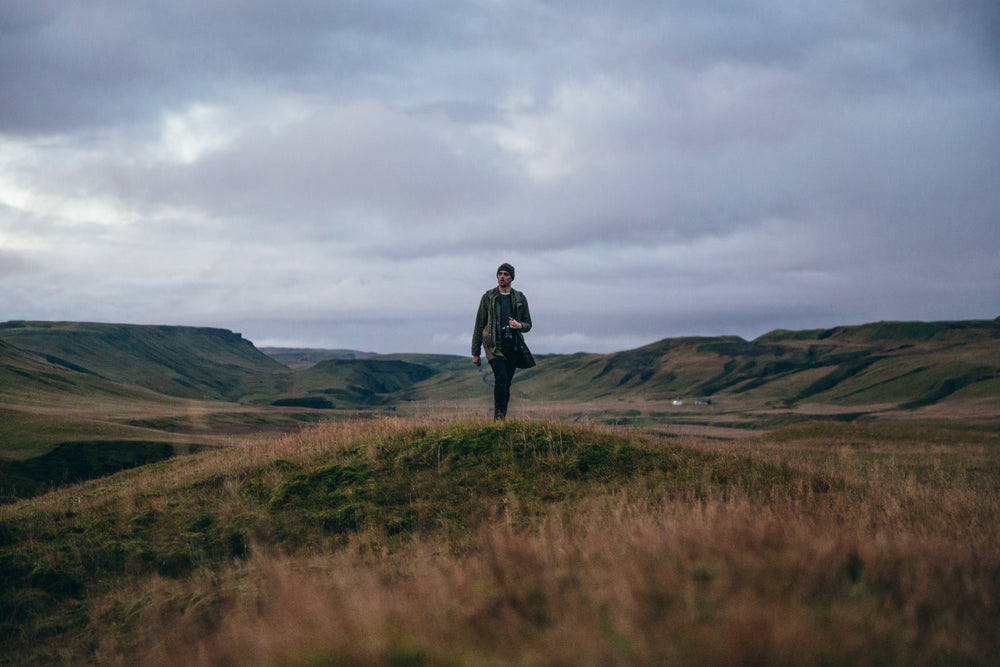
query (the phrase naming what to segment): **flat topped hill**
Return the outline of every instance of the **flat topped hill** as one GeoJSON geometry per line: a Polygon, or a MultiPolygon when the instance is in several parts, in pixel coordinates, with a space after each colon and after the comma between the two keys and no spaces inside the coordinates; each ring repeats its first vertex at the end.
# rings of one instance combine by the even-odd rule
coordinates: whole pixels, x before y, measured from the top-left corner
{"type": "Polygon", "coordinates": [[[117,382],[139,386],[172,396],[237,401],[263,395],[270,396],[288,369],[261,352],[239,334],[217,328],[54,322],[14,322],[0,323],[0,340],[40,356],[52,364],[117,382]]]}

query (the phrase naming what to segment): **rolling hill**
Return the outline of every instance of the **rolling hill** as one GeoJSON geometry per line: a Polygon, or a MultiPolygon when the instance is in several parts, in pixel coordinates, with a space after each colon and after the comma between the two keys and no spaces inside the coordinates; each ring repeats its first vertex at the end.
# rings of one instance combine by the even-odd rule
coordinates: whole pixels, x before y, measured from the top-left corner
{"type": "Polygon", "coordinates": [[[121,398],[130,398],[140,393],[137,387],[116,383],[70,363],[59,364],[0,340],[0,402],[14,402],[22,404],[43,404],[65,396],[102,395],[121,398]]]}
{"type": "Polygon", "coordinates": [[[54,486],[70,483],[167,458],[181,451],[193,451],[199,448],[182,438],[164,436],[155,430],[140,428],[109,419],[96,419],[92,413],[98,410],[110,415],[123,410],[142,411],[150,406],[179,408],[180,401],[139,387],[113,382],[87,371],[56,364],[0,340],[0,503],[46,491],[54,486]]]}
{"type": "MultiPolygon", "coordinates": [[[[911,409],[957,399],[996,398],[1000,395],[1000,319],[951,322],[882,322],[820,330],[794,331],[776,330],[750,341],[734,336],[669,338],[632,350],[609,354],[538,355],[538,367],[517,373],[515,384],[520,396],[531,401],[670,400],[680,397],[712,397],[786,407],[814,403],[846,407],[879,405],[889,409],[911,409]]],[[[176,397],[326,409],[356,409],[417,400],[460,401],[480,395],[491,380],[488,372],[472,367],[467,357],[429,354],[383,355],[348,351],[269,348],[270,358],[238,334],[218,329],[95,324],[10,322],[0,325],[0,341],[41,356],[48,366],[34,371],[20,370],[19,384],[27,374],[37,383],[51,382],[72,370],[75,383],[105,381],[140,387],[176,397]]],[[[106,384],[94,391],[126,391],[106,384]]]]}
{"type": "Polygon", "coordinates": [[[168,411],[183,412],[191,409],[188,402],[136,386],[111,381],[83,369],[77,370],[53,363],[44,358],[0,341],[0,459],[24,460],[46,454],[53,448],[82,438],[88,441],[160,440],[177,441],[177,438],[159,438],[156,431],[125,423],[119,416],[168,411]]]}
{"type": "MultiPolygon", "coordinates": [[[[537,355],[538,367],[516,373],[514,384],[518,405],[528,409],[558,403],[582,406],[572,414],[592,413],[605,421],[621,423],[659,422],[758,428],[826,415],[848,420],[928,409],[937,417],[964,415],[989,420],[1000,412],[1000,320],[945,322],[884,322],[805,331],[776,330],[750,341],[734,336],[669,338],[635,349],[609,354],[537,355]],[[641,418],[628,404],[667,405],[669,409],[646,407],[641,418]],[[670,405],[678,398],[684,402],[683,412],[670,405]],[[713,405],[694,410],[697,402],[713,405]]],[[[341,355],[339,360],[298,370],[293,377],[293,391],[282,396],[289,404],[340,408],[401,405],[413,400],[462,407],[475,413],[477,402],[488,403],[492,379],[488,369],[474,369],[467,357],[443,355],[377,355],[351,359],[341,355]],[[425,367],[422,372],[411,367],[401,376],[401,367],[378,363],[392,360],[425,367]]]]}
{"type": "Polygon", "coordinates": [[[243,390],[263,387],[275,395],[279,381],[289,371],[262,355],[237,336],[223,332],[103,325],[8,323],[0,326],[0,503],[46,491],[57,486],[211,446],[223,445],[231,433],[270,429],[290,430],[320,418],[303,410],[241,406],[218,399],[223,392],[244,399],[243,390]],[[41,352],[30,352],[3,339],[8,337],[41,352]],[[174,396],[156,392],[154,388],[177,389],[174,396]]]}
{"type": "MultiPolygon", "coordinates": [[[[264,354],[237,333],[219,329],[79,323],[10,322],[0,325],[0,495],[15,496],[112,469],[126,459],[134,464],[193,448],[219,445],[232,434],[265,429],[297,429],[303,423],[339,418],[356,410],[393,410],[405,405],[424,413],[429,405],[447,406],[461,414],[475,414],[491,400],[489,369],[473,367],[466,356],[421,354],[376,355],[342,350],[269,350],[291,368],[264,354]],[[76,471],[69,477],[45,473],[56,468],[76,471]]],[[[1000,411],[1000,320],[949,322],[883,322],[822,330],[771,332],[751,341],[733,336],[673,338],[612,354],[538,355],[538,366],[515,375],[516,405],[615,423],[656,424],[670,428],[713,428],[719,437],[734,437],[740,429],[757,429],[816,418],[859,419],[908,414],[921,408],[925,416],[995,421],[1000,411]],[[677,399],[710,399],[712,406],[673,408],[677,399]]]]}
{"type": "Polygon", "coordinates": [[[227,330],[195,327],[53,322],[15,322],[0,323],[0,340],[41,356],[58,366],[95,375],[108,380],[133,385],[176,397],[249,402],[265,399],[277,394],[290,370],[261,352],[239,334],[227,330]]]}
{"type": "Polygon", "coordinates": [[[607,355],[554,356],[543,359],[537,368],[520,374],[521,389],[533,398],[549,396],[590,401],[611,396],[662,401],[674,398],[723,396],[770,401],[788,406],[806,402],[838,405],[889,404],[902,409],[915,408],[955,397],[1000,396],[1000,320],[931,323],[883,322],[859,326],[799,332],[773,331],[750,342],[738,337],[670,338],[633,350],[607,355]]]}

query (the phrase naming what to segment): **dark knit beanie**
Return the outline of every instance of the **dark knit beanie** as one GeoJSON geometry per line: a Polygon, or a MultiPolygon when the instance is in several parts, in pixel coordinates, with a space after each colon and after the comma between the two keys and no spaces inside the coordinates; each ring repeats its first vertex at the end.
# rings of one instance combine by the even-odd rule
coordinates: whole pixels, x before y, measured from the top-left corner
{"type": "Polygon", "coordinates": [[[504,263],[499,266],[497,270],[497,275],[501,271],[507,271],[510,275],[513,280],[515,273],[514,267],[508,263],[504,263]]]}

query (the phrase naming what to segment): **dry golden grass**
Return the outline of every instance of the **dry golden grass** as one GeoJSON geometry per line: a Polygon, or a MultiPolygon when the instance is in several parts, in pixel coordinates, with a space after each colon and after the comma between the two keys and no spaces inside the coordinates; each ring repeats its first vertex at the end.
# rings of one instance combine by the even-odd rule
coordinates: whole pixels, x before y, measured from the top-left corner
{"type": "MultiPolygon", "coordinates": [[[[736,441],[645,437],[638,429],[601,428],[649,445],[709,454],[747,475],[791,468],[793,480],[753,494],[697,479],[668,491],[641,479],[552,505],[540,516],[513,497],[501,498],[495,516],[464,531],[419,531],[394,541],[371,529],[331,542],[317,542],[291,552],[267,543],[251,543],[248,558],[206,565],[178,578],[138,572],[88,601],[86,642],[67,645],[63,659],[113,665],[538,664],[566,665],[753,664],[991,664],[1000,653],[1000,492],[996,434],[912,425],[822,425],[793,427],[736,441]]],[[[276,460],[309,467],[360,444],[366,448],[419,431],[445,436],[458,434],[446,419],[395,418],[325,424],[295,434],[234,440],[230,448],[158,464],[150,471],[132,471],[0,509],[0,521],[34,517],[159,511],[204,480],[215,480],[211,501],[234,514],[252,511],[245,496],[245,479],[266,470],[262,484],[277,484],[276,460]]]]}
{"type": "Polygon", "coordinates": [[[550,517],[533,531],[520,532],[504,521],[480,532],[470,553],[452,555],[448,543],[416,541],[396,553],[370,551],[361,537],[342,551],[301,559],[264,555],[224,575],[187,583],[152,581],[143,593],[157,601],[143,616],[145,662],[176,665],[310,664],[408,662],[434,664],[813,664],[828,662],[848,664],[931,663],[954,656],[984,665],[997,645],[981,645],[989,628],[965,626],[964,617],[985,621],[997,602],[977,586],[996,574],[996,534],[952,541],[911,529],[872,532],[840,522],[793,517],[785,510],[763,511],[753,503],[716,501],[680,508],[606,499],[571,517],[550,517]]]}
{"type": "MultiPolygon", "coordinates": [[[[107,595],[92,611],[92,622],[108,643],[97,649],[97,662],[178,665],[461,664],[607,665],[612,664],[989,664],[999,655],[1000,535],[995,467],[991,486],[972,472],[996,460],[990,437],[944,442],[940,431],[897,432],[889,439],[874,431],[830,426],[831,437],[792,434],[727,443],[689,439],[683,446],[742,459],[791,464],[804,473],[790,492],[757,499],[734,493],[668,497],[639,484],[558,508],[525,528],[515,505],[468,536],[420,535],[391,550],[374,534],[354,535],[343,548],[294,557],[264,549],[228,570],[208,571],[184,580],[145,579],[131,589],[107,595]],[[103,611],[134,608],[135,643],[123,652],[112,627],[100,632],[103,611]]],[[[324,450],[346,446],[372,429],[402,433],[413,421],[344,424],[247,446],[239,464],[250,466],[273,457],[309,458],[324,450]]],[[[198,463],[212,469],[235,465],[221,454],[198,463]]]]}

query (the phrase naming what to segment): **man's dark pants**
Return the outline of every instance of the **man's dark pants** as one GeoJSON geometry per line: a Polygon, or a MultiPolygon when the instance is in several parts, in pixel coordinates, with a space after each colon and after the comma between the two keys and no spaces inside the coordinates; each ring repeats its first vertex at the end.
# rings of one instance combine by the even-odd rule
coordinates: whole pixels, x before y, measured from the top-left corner
{"type": "Polygon", "coordinates": [[[516,369],[515,362],[509,357],[514,355],[508,355],[508,358],[495,358],[489,361],[494,374],[494,414],[496,418],[504,418],[507,411],[510,394],[510,386],[516,369]]]}

